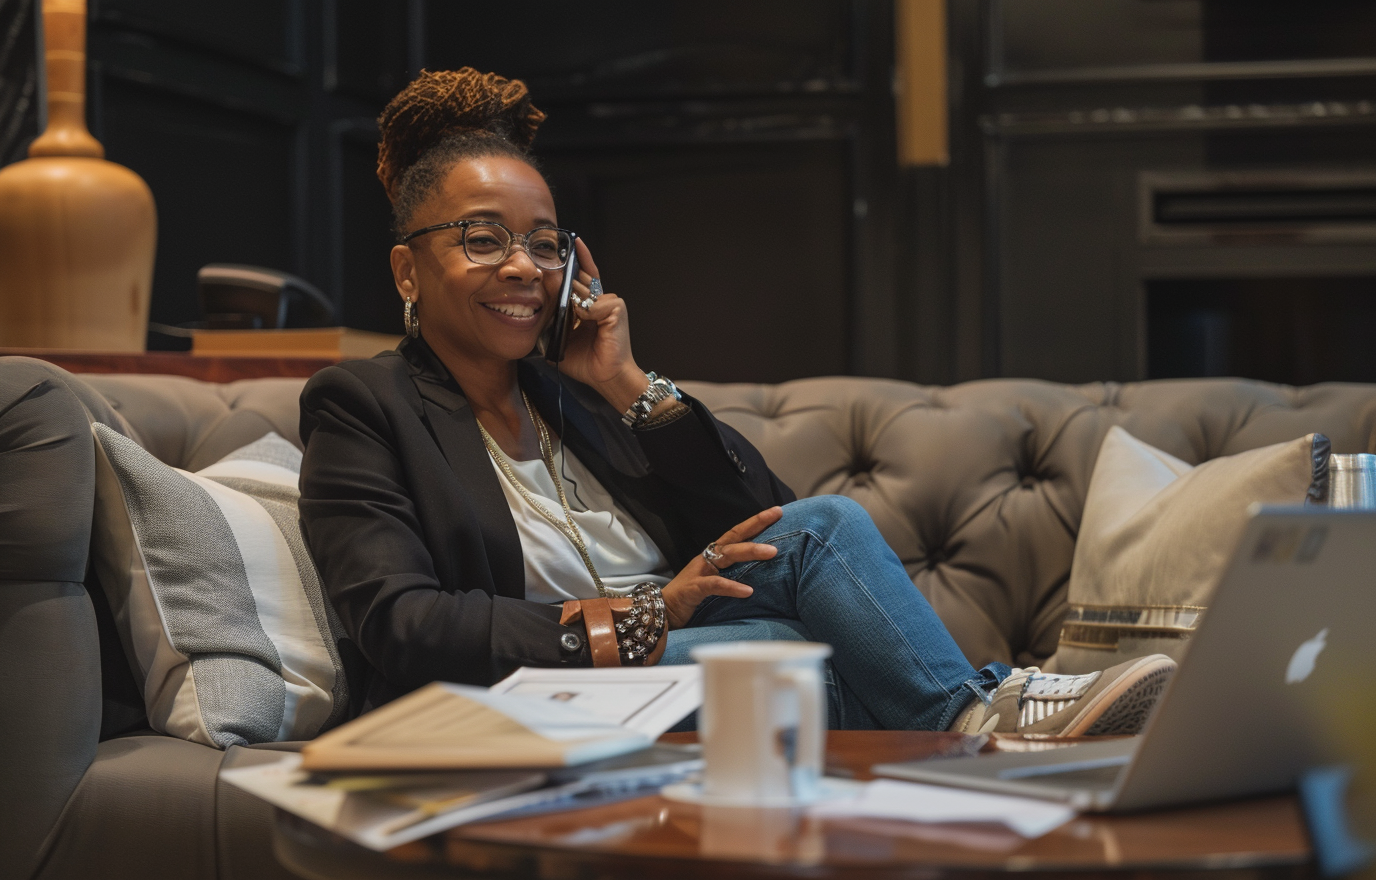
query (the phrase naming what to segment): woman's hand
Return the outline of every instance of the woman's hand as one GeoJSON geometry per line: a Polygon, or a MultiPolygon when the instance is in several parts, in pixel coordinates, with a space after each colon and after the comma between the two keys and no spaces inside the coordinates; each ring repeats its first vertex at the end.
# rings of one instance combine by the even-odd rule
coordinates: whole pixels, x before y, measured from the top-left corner
{"type": "MultiPolygon", "coordinates": [[[[668,629],[678,629],[684,627],[703,600],[710,596],[748,597],[754,592],[751,587],[720,576],[718,568],[699,554],[661,591],[665,603],[668,629]]],[[[782,508],[776,506],[765,510],[727,531],[716,543],[716,550],[723,555],[722,567],[745,561],[772,559],[778,552],[773,545],[754,543],[748,541],[782,518],[782,508]]]]}
{"type": "Polygon", "coordinates": [[[589,283],[594,278],[600,278],[597,267],[585,242],[580,238],[575,241],[579,271],[572,285],[572,310],[577,322],[569,334],[565,358],[561,365],[562,372],[595,388],[619,411],[624,411],[648,387],[644,371],[639,369],[632,356],[626,302],[614,293],[605,292],[586,309],[580,304],[589,296],[589,283]]]}

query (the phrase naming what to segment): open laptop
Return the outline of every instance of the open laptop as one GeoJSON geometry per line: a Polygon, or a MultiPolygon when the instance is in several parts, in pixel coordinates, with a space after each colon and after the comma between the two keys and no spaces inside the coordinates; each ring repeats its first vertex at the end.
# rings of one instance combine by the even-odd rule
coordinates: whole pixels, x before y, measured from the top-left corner
{"type": "Polygon", "coordinates": [[[1253,514],[1183,661],[1140,736],[1023,753],[1004,753],[874,766],[877,775],[1065,801],[1082,810],[1117,812],[1288,789],[1308,767],[1338,762],[1353,749],[1343,747],[1343,737],[1363,736],[1345,710],[1355,690],[1370,687],[1376,655],[1376,512],[1264,507],[1253,514]]]}

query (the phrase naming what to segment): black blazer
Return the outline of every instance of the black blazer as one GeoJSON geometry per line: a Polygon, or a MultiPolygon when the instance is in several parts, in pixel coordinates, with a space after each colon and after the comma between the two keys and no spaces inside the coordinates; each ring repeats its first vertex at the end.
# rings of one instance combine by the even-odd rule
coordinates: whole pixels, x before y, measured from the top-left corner
{"type": "MultiPolygon", "coordinates": [[[[434,680],[490,685],[520,666],[590,666],[583,630],[559,625],[561,607],[526,601],[522,549],[510,510],[463,392],[430,348],[420,339],[407,339],[396,351],[323,369],[307,382],[301,400],[302,464],[300,514],[304,536],[344,629],[367,663],[349,677],[366,698],[360,709],[371,708],[434,680]]],[[[663,427],[632,432],[603,398],[589,387],[557,374],[540,358],[530,358],[518,364],[518,381],[544,419],[560,433],[566,445],[649,534],[676,570],[725,530],[765,508],[795,499],[749,442],[685,394],[692,412],[663,427]]]]}

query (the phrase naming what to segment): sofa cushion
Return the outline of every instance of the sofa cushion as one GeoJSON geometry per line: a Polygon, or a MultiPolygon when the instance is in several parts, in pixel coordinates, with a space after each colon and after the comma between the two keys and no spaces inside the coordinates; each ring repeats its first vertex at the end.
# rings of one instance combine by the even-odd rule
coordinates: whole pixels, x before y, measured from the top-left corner
{"type": "Polygon", "coordinates": [[[1109,429],[1099,451],[1086,498],[1069,583],[1069,604],[1057,652],[1046,665],[1049,671],[1072,673],[1098,671],[1132,658],[1160,652],[1181,660],[1189,638],[1202,619],[1215,585],[1228,564],[1254,504],[1298,504],[1325,500],[1331,444],[1322,433],[1211,460],[1195,467],[1136,438],[1118,426],[1109,429]]]}
{"type": "Polygon", "coordinates": [[[347,710],[347,686],[337,647],[340,629],[300,536],[296,510],[300,451],[276,434],[269,434],[195,474],[168,467],[130,440],[97,423],[96,513],[92,544],[94,556],[127,652],[141,681],[150,724],[159,731],[215,747],[288,739],[307,739],[343,718],[347,710]]]}
{"type": "Polygon", "coordinates": [[[272,806],[244,798],[235,787],[218,782],[220,770],[278,759],[277,754],[235,746],[224,752],[172,738],[149,734],[124,737],[101,743],[86,773],[48,839],[36,880],[147,880],[206,880],[287,880],[295,876],[281,867],[271,855],[272,806]]]}
{"type": "Polygon", "coordinates": [[[132,429],[124,432],[163,463],[195,472],[221,459],[227,454],[273,431],[299,447],[299,397],[305,380],[293,378],[259,378],[226,383],[213,383],[178,376],[156,375],[105,375],[85,374],[79,380],[101,395],[132,429]]]}
{"type": "MultiPolygon", "coordinates": [[[[867,377],[807,378],[773,385],[679,382],[760,449],[771,466],[801,496],[830,493],[848,495],[865,506],[921,591],[927,595],[971,662],[978,666],[996,660],[1019,665],[1042,664],[1057,648],[1078,524],[1097,450],[1113,424],[1192,465],[1318,431],[1331,438],[1335,452],[1376,452],[1376,386],[1336,383],[1297,388],[1232,378],[1071,385],[999,378],[940,388],[867,377]]],[[[127,420],[136,439],[165,463],[194,471],[272,429],[295,443],[302,379],[248,379],[221,385],[173,376],[135,375],[82,375],[127,420]]]]}
{"type": "Polygon", "coordinates": [[[0,877],[29,877],[41,864],[37,845],[47,836],[95,753],[102,715],[102,671],[95,616],[81,583],[87,568],[87,540],[91,528],[94,466],[89,421],[97,416],[122,424],[101,398],[75,377],[50,364],[30,358],[0,357],[0,877]]]}
{"type": "Polygon", "coordinates": [[[1126,384],[1098,383],[1075,386],[1030,380],[996,379],[939,388],[878,379],[837,377],[803,379],[774,385],[678,383],[753,442],[774,470],[801,496],[829,493],[847,495],[863,505],[974,666],[997,660],[1019,666],[1042,664],[1056,651],[1077,532],[1096,455],[1107,431],[1115,425],[1191,465],[1321,431],[1331,439],[1334,452],[1376,452],[1376,386],[1336,383],[1299,388],[1234,379],[1164,380],[1126,384]]]}

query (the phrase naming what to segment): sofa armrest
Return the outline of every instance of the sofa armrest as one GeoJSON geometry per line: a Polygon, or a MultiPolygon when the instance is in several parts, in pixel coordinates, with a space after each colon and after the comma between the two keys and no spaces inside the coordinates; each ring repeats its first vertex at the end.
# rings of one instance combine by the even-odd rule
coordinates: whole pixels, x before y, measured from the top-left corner
{"type": "Polygon", "coordinates": [[[84,586],[93,505],[94,457],[89,418],[104,405],[88,388],[89,407],[71,387],[79,381],[50,364],[23,358],[0,358],[0,704],[4,712],[0,733],[0,860],[8,876],[28,877],[37,869],[45,841],[95,755],[101,722],[101,667],[95,614],[84,586]]]}

